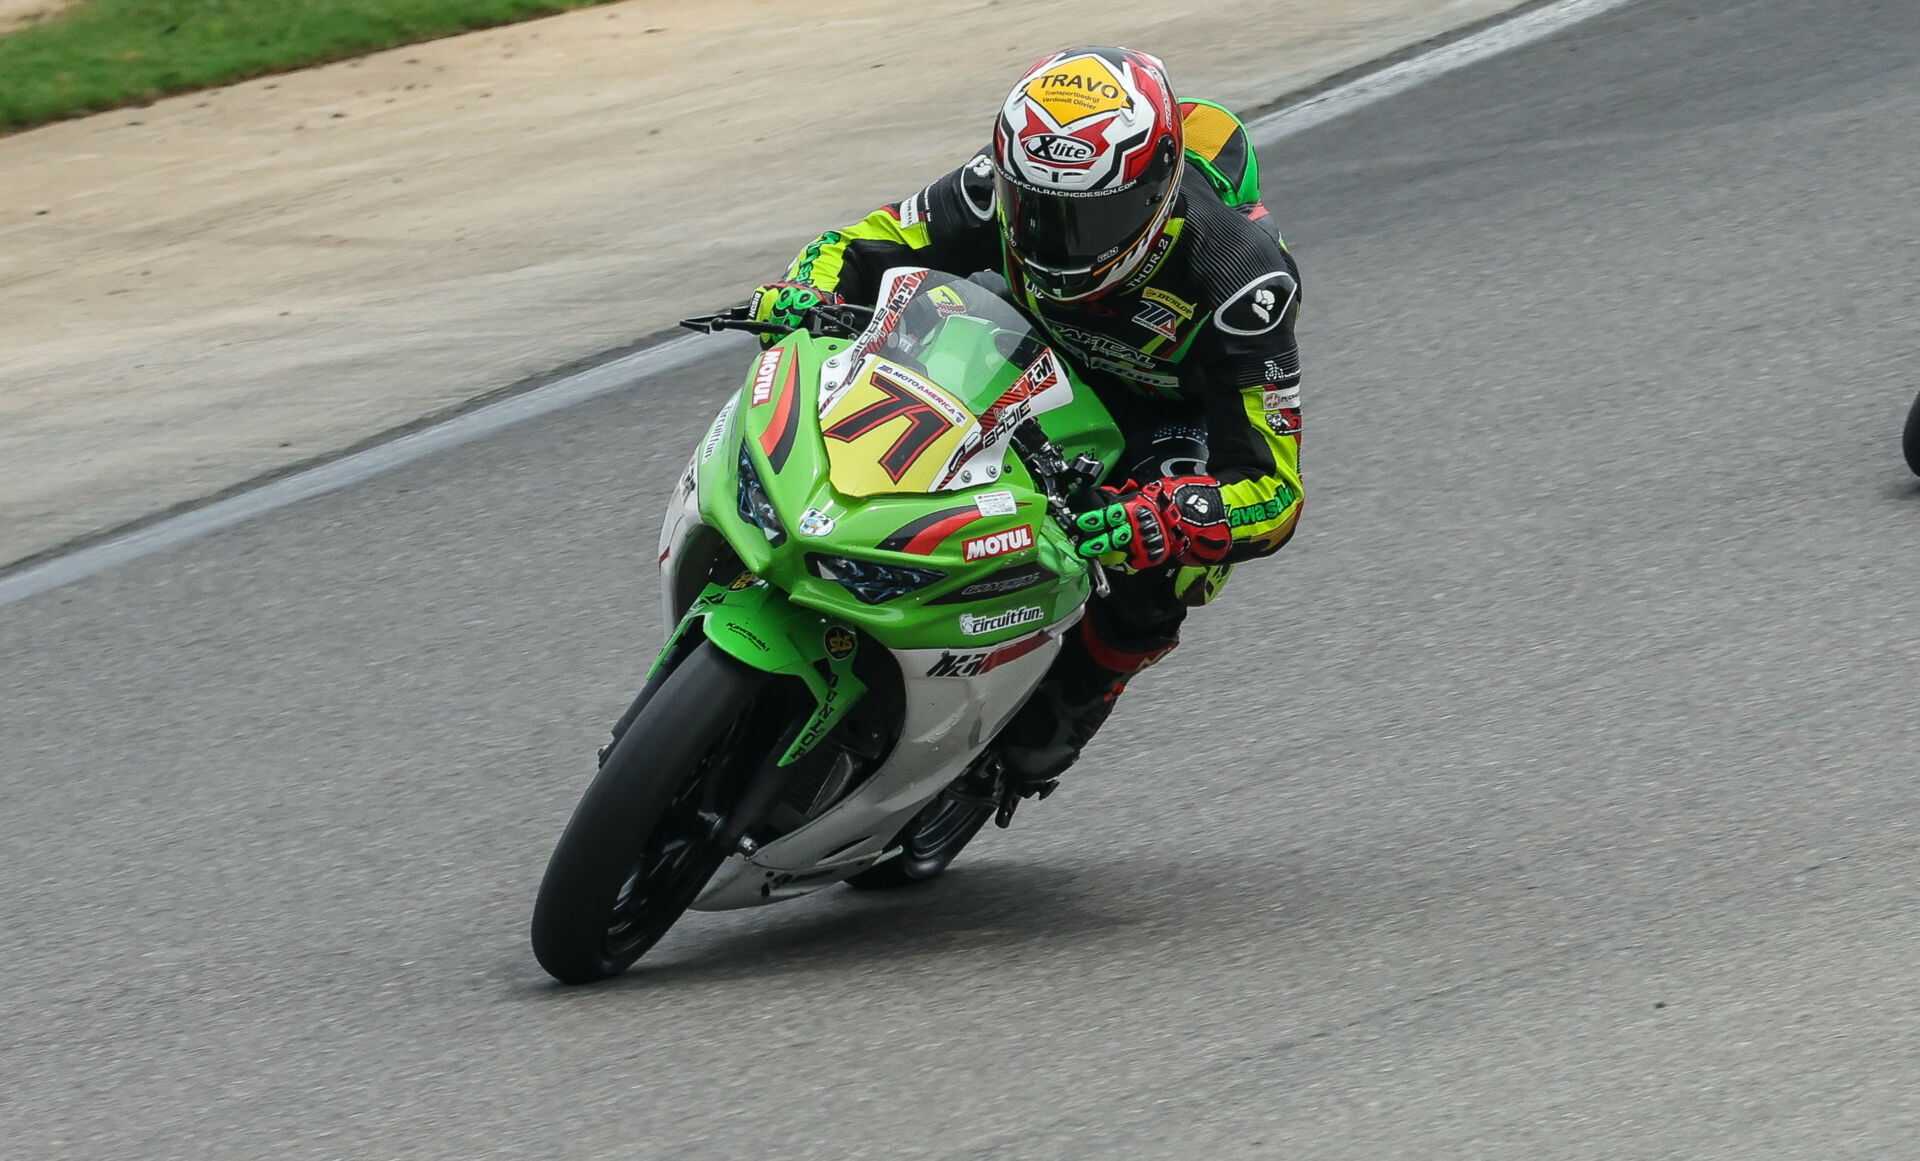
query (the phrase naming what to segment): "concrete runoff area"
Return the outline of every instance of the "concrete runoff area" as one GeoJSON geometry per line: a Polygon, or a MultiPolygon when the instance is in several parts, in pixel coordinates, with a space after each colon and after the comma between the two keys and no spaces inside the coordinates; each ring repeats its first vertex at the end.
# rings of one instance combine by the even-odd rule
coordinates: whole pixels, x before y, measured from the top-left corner
{"type": "Polygon", "coordinates": [[[0,616],[0,894],[11,902],[3,940],[0,1135],[18,1155],[1054,1157],[1897,1157],[1915,1130],[1913,885],[1920,877],[1910,684],[1920,652],[1908,610],[1920,493],[1898,457],[1899,425],[1913,394],[1914,200],[1920,11],[1866,1],[1646,0],[1292,139],[1277,191],[1304,268],[1308,511],[1296,544],[1239,574],[1170,660],[1140,681],[1059,794],[982,839],[937,887],[883,899],[842,890],[757,912],[688,918],[630,978],[582,992],[550,987],[525,947],[532,891],[602,737],[658,645],[652,539],[674,472],[740,368],[738,352],[15,605],[0,616]]]}
{"type": "Polygon", "coordinates": [[[1515,0],[1237,0],[1174,6],[1152,0],[961,0],[935,5],[839,0],[828,9],[740,0],[631,0],[0,137],[0,566],[334,451],[529,377],[670,328],[677,317],[737,301],[818,233],[919,188],[982,145],[1003,92],[1043,52],[1086,41],[1145,45],[1165,57],[1181,90],[1251,109],[1334,73],[1512,7],[1515,0]]]}

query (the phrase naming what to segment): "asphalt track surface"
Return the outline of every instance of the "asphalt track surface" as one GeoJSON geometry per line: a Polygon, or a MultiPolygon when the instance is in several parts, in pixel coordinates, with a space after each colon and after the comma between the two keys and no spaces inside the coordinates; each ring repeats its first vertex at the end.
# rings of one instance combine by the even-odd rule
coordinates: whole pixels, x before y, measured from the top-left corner
{"type": "Polygon", "coordinates": [[[1242,573],[1169,662],[1141,680],[1061,794],[984,837],[937,887],[883,899],[839,889],[760,912],[691,916],[627,979],[574,992],[549,985],[526,948],[526,918],[547,853],[660,637],[651,557],[662,497],[740,359],[710,362],[0,610],[1,1153],[9,1157],[1671,1157],[1905,1156],[1920,1128],[1920,945],[1914,574],[1920,563],[1920,495],[1897,450],[1920,347],[1911,300],[1920,276],[1920,7],[1892,2],[1647,0],[1289,140],[1269,182],[1306,273],[1308,515],[1293,547],[1242,573]]]}

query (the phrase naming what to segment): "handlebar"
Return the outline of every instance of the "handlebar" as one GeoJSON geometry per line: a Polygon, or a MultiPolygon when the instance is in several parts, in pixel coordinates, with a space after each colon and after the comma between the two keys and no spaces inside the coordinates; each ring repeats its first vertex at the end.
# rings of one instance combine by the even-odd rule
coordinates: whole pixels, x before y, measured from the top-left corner
{"type": "Polygon", "coordinates": [[[678,323],[681,327],[700,333],[716,333],[722,331],[739,331],[778,338],[802,329],[816,337],[853,338],[864,329],[874,314],[874,308],[844,303],[816,306],[805,311],[799,325],[752,319],[746,305],[737,306],[716,314],[683,319],[678,323]]]}
{"type": "MultiPolygon", "coordinates": [[[[1010,443],[1047,500],[1049,514],[1062,529],[1070,533],[1074,530],[1073,511],[1068,502],[1071,496],[1094,485],[1104,473],[1104,464],[1089,454],[1083,453],[1069,463],[1060,449],[1047,438],[1036,420],[1029,418],[1014,429],[1010,443]]],[[[1111,589],[1103,566],[1099,561],[1089,560],[1087,564],[1096,593],[1105,598],[1111,589]]]]}

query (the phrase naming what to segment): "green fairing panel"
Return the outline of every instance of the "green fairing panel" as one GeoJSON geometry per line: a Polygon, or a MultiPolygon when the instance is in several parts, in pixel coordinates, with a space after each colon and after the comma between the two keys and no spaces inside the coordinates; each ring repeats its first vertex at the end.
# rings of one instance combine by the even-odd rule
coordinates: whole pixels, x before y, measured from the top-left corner
{"type": "Polygon", "coordinates": [[[764,582],[745,577],[742,588],[710,584],[688,612],[682,627],[699,620],[708,639],[735,659],[762,671],[801,678],[813,695],[817,707],[794,744],[780,761],[787,765],[814,747],[845,715],[867,690],[852,671],[858,638],[849,625],[795,605],[782,592],[764,582]]]}
{"type": "MultiPolygon", "coordinates": [[[[977,649],[994,646],[1070,616],[1086,598],[1091,580],[1017,456],[1005,454],[996,479],[934,491],[887,491],[855,496],[835,490],[819,417],[820,374],[824,361],[847,348],[847,341],[794,334],[750,362],[729,411],[702,442],[696,461],[702,522],[725,538],[752,577],[767,580],[810,642],[829,624],[849,626],[889,649],[977,649]],[[823,571],[822,561],[843,560],[912,571],[923,579],[919,586],[873,602],[823,571]],[[742,457],[760,481],[781,527],[772,538],[739,512],[742,457]]],[[[979,411],[992,405],[1038,352],[1008,336],[1002,321],[968,314],[945,318],[945,330],[918,352],[929,377],[979,411]]],[[[1038,422],[1069,458],[1086,451],[1112,467],[1122,451],[1120,436],[1097,397],[1076,382],[1070,401],[1040,414],[1038,422]]],[[[772,667],[744,632],[769,637],[745,614],[738,621],[707,618],[708,635],[750,664],[772,667]]],[[[717,608],[745,608],[734,595],[716,604],[704,597],[690,617],[717,608]]],[[[1012,327],[1029,325],[997,298],[981,311],[1005,310],[1012,327]]],[[[881,432],[889,438],[910,428],[903,418],[881,432]]],[[[972,308],[980,287],[959,288],[972,308]]],[[[818,660],[820,646],[808,644],[810,660],[818,660]]]]}
{"type": "Polygon", "coordinates": [[[1110,414],[1092,390],[1078,381],[1069,366],[1069,375],[1073,382],[1073,399],[1068,405],[1044,413],[1038,417],[1039,424],[1050,440],[1058,444],[1069,459],[1086,452],[1100,461],[1109,472],[1117,468],[1124,449],[1124,441],[1110,414]]]}

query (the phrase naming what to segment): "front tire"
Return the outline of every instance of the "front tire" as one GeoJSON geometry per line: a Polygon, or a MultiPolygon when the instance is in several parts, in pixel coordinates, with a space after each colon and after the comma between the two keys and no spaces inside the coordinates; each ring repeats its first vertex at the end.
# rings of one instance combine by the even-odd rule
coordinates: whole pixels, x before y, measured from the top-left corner
{"type": "Polygon", "coordinates": [[[1903,450],[1906,461],[1911,469],[1916,475],[1920,475],[1920,396],[1917,396],[1911,409],[1905,425],[1903,437],[1903,450]]]}
{"type": "Polygon", "coordinates": [[[685,910],[728,855],[721,842],[726,816],[780,729],[754,722],[748,712],[771,678],[702,641],[671,673],[610,750],[554,849],[539,891],[532,919],[532,946],[540,965],[563,984],[587,983],[620,974],[659,940],[685,910]]]}

